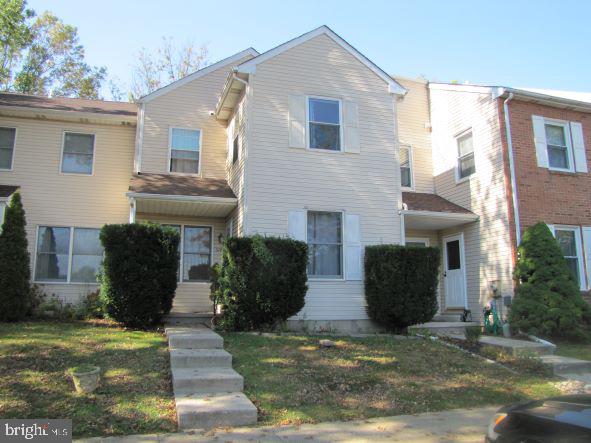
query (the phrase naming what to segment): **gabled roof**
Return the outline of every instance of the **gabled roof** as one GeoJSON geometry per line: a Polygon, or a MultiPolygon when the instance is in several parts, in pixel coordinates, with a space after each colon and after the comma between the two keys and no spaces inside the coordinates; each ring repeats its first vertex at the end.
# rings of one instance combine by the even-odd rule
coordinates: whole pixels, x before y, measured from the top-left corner
{"type": "Polygon", "coordinates": [[[139,99],[138,102],[145,103],[150,101],[192,81],[210,73],[226,65],[238,62],[241,59],[249,55],[255,57],[260,54],[253,48],[251,47],[242,51],[199,70],[159,89],[139,99]]]}
{"type": "Polygon", "coordinates": [[[406,94],[406,89],[403,87],[384,71],[327,26],[323,25],[315,29],[263,53],[252,59],[241,64],[236,68],[237,72],[248,73],[246,74],[254,73],[257,65],[286,51],[307,41],[320,35],[326,35],[355,57],[368,68],[388,84],[390,93],[401,95],[406,94]]]}
{"type": "Polygon", "coordinates": [[[133,103],[125,102],[108,101],[61,97],[51,97],[13,93],[0,93],[0,106],[5,106],[25,108],[32,108],[57,111],[82,112],[87,113],[104,114],[124,116],[135,116],[137,113],[137,105],[133,103]]]}

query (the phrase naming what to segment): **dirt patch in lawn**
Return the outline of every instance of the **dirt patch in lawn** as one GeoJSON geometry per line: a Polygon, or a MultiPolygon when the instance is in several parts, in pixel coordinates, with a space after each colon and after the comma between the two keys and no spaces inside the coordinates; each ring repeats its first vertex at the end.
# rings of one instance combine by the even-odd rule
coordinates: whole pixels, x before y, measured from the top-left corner
{"type": "Polygon", "coordinates": [[[245,378],[245,392],[259,408],[259,421],[263,424],[293,424],[325,421],[359,419],[380,416],[416,413],[466,407],[477,407],[509,403],[527,398],[555,395],[559,393],[550,377],[527,374],[515,374],[460,351],[430,340],[410,339],[398,339],[390,337],[348,338],[333,338],[337,345],[332,348],[319,348],[318,337],[290,335],[264,336],[237,333],[224,335],[226,349],[234,356],[234,368],[245,378]]]}
{"type": "Polygon", "coordinates": [[[170,384],[169,358],[164,336],[158,332],[125,330],[109,322],[26,322],[11,324],[0,324],[0,417],[5,418],[72,418],[74,437],[163,432],[176,431],[175,407],[170,384]],[[75,392],[73,384],[66,372],[68,367],[93,364],[101,367],[101,386],[92,394],[80,395],[75,392]]]}

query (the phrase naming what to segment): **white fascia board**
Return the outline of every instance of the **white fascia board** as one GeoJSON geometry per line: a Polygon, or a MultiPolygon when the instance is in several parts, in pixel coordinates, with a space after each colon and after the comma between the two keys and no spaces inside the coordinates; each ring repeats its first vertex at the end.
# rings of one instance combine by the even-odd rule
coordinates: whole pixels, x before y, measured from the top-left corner
{"type": "Polygon", "coordinates": [[[226,65],[234,63],[248,55],[256,57],[260,54],[253,48],[249,48],[229,57],[207,66],[193,73],[155,91],[139,99],[138,102],[142,103],[146,103],[169,92],[194,80],[204,76],[226,65]]]}
{"type": "Polygon", "coordinates": [[[410,210],[402,210],[400,214],[408,215],[421,216],[435,218],[442,218],[462,220],[471,221],[475,221],[479,219],[479,216],[475,214],[463,213],[441,212],[430,211],[410,210]]]}
{"type": "Polygon", "coordinates": [[[233,204],[237,203],[237,198],[212,197],[208,196],[197,196],[177,195],[155,194],[129,192],[125,194],[130,199],[132,198],[138,200],[146,199],[147,200],[165,200],[172,201],[195,202],[227,204],[233,204]]]}
{"type": "Polygon", "coordinates": [[[323,25],[311,31],[284,43],[252,59],[241,64],[237,68],[237,72],[248,74],[252,74],[256,72],[256,66],[261,63],[305,42],[320,35],[326,35],[350,53],[374,73],[388,84],[390,93],[403,96],[407,93],[407,90],[397,82],[389,75],[327,26],[323,25]]]}
{"type": "Polygon", "coordinates": [[[517,98],[528,99],[544,105],[562,107],[585,112],[591,111],[591,103],[544,94],[525,90],[507,87],[496,87],[492,92],[492,98],[494,99],[507,96],[512,93],[517,98]]]}
{"type": "Polygon", "coordinates": [[[455,84],[449,83],[443,83],[429,82],[428,85],[430,89],[437,90],[457,91],[461,92],[484,93],[488,94],[492,92],[499,87],[476,85],[455,84]]]}

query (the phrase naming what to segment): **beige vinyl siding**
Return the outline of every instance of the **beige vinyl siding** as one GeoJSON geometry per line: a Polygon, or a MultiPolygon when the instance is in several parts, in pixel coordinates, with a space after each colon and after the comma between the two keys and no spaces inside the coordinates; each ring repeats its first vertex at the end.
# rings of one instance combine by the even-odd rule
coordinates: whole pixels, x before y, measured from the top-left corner
{"type": "MultiPolygon", "coordinates": [[[[394,97],[388,93],[388,85],[327,36],[321,35],[288,50],[258,65],[255,74],[251,76],[252,95],[249,99],[249,137],[247,179],[247,233],[286,236],[288,231],[288,212],[295,210],[343,211],[360,215],[362,246],[381,243],[398,243],[400,239],[400,222],[398,213],[401,203],[399,168],[396,158],[397,143],[395,106],[394,97]],[[306,150],[288,147],[288,96],[293,94],[322,96],[356,101],[359,109],[360,154],[306,150]]],[[[318,319],[329,320],[367,319],[362,281],[326,281],[310,280],[305,307],[296,318],[310,320],[318,319]]]]}
{"type": "Polygon", "coordinates": [[[433,159],[431,149],[431,134],[428,126],[430,121],[429,110],[429,100],[427,83],[422,80],[413,80],[399,77],[395,77],[396,81],[409,91],[398,104],[398,124],[399,138],[401,145],[409,145],[412,149],[413,190],[417,192],[434,193],[433,169],[433,159]]]}
{"type": "MultiPolygon", "coordinates": [[[[34,275],[37,226],[53,226],[99,228],[108,223],[127,223],[129,216],[129,207],[126,195],[133,165],[135,126],[116,126],[17,118],[1,117],[0,126],[17,127],[17,135],[12,172],[0,171],[0,184],[20,186],[27,222],[27,232],[33,277],[34,275]],[[59,172],[64,131],[95,133],[95,143],[93,175],[63,174],[59,172]]],[[[55,294],[68,303],[75,303],[88,292],[96,290],[96,285],[70,283],[66,284],[43,284],[39,286],[49,295],[55,294]]]]}
{"type": "MultiPolygon", "coordinates": [[[[180,282],[177,287],[172,309],[171,313],[177,314],[198,313],[212,312],[212,303],[210,299],[210,282],[180,282]]],[[[212,226],[212,239],[213,245],[212,264],[220,262],[221,254],[221,244],[218,239],[220,234],[225,234],[225,221],[221,218],[215,218],[193,217],[191,218],[170,216],[158,214],[153,214],[137,213],[137,221],[149,221],[164,224],[170,224],[194,226],[212,226]]]]}
{"type": "Polygon", "coordinates": [[[440,232],[441,236],[464,231],[468,301],[474,318],[482,317],[481,308],[488,300],[490,295],[489,286],[492,280],[501,280],[502,295],[512,295],[512,267],[508,207],[502,156],[501,133],[496,103],[489,94],[441,90],[431,88],[430,92],[431,104],[433,159],[436,193],[476,213],[480,218],[478,222],[440,232]],[[463,182],[456,183],[455,172],[457,161],[457,146],[455,137],[458,133],[472,127],[475,157],[476,173],[463,182]]]}
{"type": "MultiPolygon", "coordinates": [[[[225,65],[214,71],[172,90],[145,103],[143,140],[141,151],[141,171],[155,173],[169,173],[169,131],[171,127],[181,127],[201,130],[201,176],[211,178],[226,178],[226,167],[227,151],[225,123],[217,120],[209,113],[215,109],[219,96],[231,69],[231,65],[225,65]]],[[[250,55],[242,60],[249,60],[250,55]]]]}
{"type": "Polygon", "coordinates": [[[234,114],[229,121],[228,130],[228,143],[233,143],[234,137],[238,133],[240,144],[240,150],[237,162],[232,164],[232,145],[229,146],[230,151],[228,157],[228,167],[227,180],[238,200],[237,207],[233,212],[228,219],[232,218],[234,227],[233,236],[242,236],[244,231],[244,225],[245,191],[246,187],[245,178],[245,168],[247,153],[247,145],[248,141],[246,128],[248,123],[247,102],[246,95],[243,95],[238,105],[234,114]],[[229,134],[230,128],[234,128],[233,134],[229,134]],[[237,117],[239,122],[238,127],[235,124],[237,117]]]}

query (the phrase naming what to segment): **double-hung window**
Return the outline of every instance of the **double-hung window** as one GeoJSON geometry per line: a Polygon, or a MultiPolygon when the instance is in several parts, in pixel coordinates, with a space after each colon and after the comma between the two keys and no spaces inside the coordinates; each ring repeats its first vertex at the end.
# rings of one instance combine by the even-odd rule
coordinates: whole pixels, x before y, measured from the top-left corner
{"type": "Polygon", "coordinates": [[[38,231],[36,261],[35,280],[42,282],[59,282],[96,283],[96,276],[103,258],[103,250],[99,238],[100,229],[41,226],[38,231]]]}
{"type": "Polygon", "coordinates": [[[209,270],[211,265],[212,237],[212,230],[210,227],[184,226],[183,237],[183,251],[182,255],[183,265],[183,281],[187,282],[194,281],[208,281],[210,276],[209,270]]]}
{"type": "Polygon", "coordinates": [[[570,135],[568,127],[566,123],[550,122],[545,124],[545,130],[548,158],[548,164],[550,168],[559,170],[572,171],[573,169],[570,147],[570,143],[569,139],[570,135]]]}
{"type": "Polygon", "coordinates": [[[569,268],[575,277],[576,281],[580,283],[583,287],[582,263],[581,250],[582,252],[579,228],[577,227],[560,227],[556,226],[554,230],[555,237],[567,262],[569,268]]]}
{"type": "Polygon", "coordinates": [[[457,175],[459,181],[470,176],[475,173],[474,147],[473,146],[473,136],[472,131],[468,131],[457,137],[458,158],[457,161],[457,175]]]}
{"type": "Polygon", "coordinates": [[[16,137],[16,128],[10,128],[0,127],[0,170],[11,170],[13,161],[14,149],[16,137]]]}
{"type": "Polygon", "coordinates": [[[66,132],[64,136],[62,157],[61,172],[66,173],[84,174],[91,175],[93,171],[93,166],[95,138],[94,134],[66,132]]]}
{"type": "Polygon", "coordinates": [[[308,276],[316,278],[342,278],[343,274],[343,257],[342,214],[338,212],[313,212],[311,211],[307,213],[307,222],[308,264],[308,276]]]}
{"type": "Polygon", "coordinates": [[[412,174],[411,151],[411,147],[403,145],[400,148],[400,166],[401,186],[404,188],[412,188],[412,174]]]}
{"type": "Polygon", "coordinates": [[[198,174],[200,170],[201,131],[197,129],[170,128],[170,156],[169,171],[177,173],[198,174]]]}
{"type": "Polygon", "coordinates": [[[309,149],[318,149],[334,151],[341,151],[341,104],[339,100],[335,100],[319,98],[308,98],[308,117],[309,149]]]}

